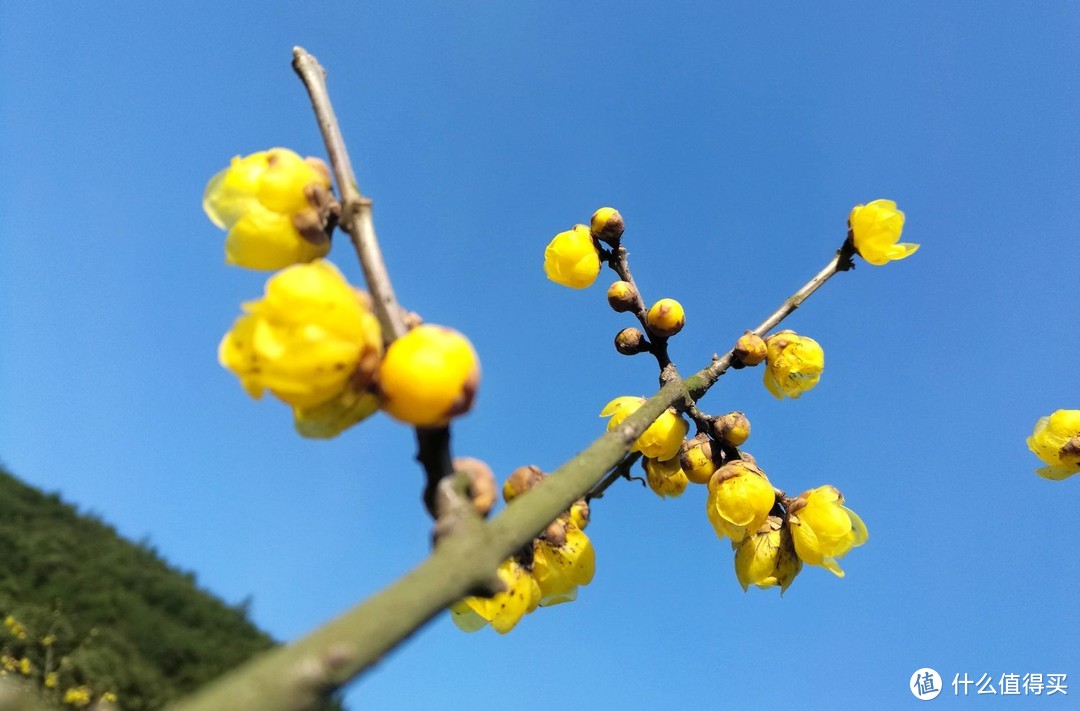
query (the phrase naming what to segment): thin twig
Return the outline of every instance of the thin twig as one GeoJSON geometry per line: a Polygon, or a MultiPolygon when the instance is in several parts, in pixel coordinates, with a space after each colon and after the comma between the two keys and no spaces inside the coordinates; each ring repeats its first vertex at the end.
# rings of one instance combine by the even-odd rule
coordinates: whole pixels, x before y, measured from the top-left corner
{"type": "Polygon", "coordinates": [[[621,479],[633,480],[638,478],[632,476],[630,472],[633,466],[641,458],[642,454],[638,452],[629,454],[611,470],[611,472],[595,487],[583,496],[587,503],[591,503],[592,500],[602,498],[606,490],[617,481],[621,479]]]}
{"type": "MultiPolygon", "coordinates": [[[[327,694],[368,669],[445,608],[489,583],[491,574],[501,562],[541,533],[555,518],[599,485],[604,476],[623,461],[635,441],[668,407],[683,401],[687,393],[704,395],[728,367],[733,356],[729,353],[689,378],[668,382],[616,428],[598,439],[534,487],[514,499],[498,516],[486,523],[478,519],[466,520],[457,534],[444,538],[430,557],[400,579],[340,617],[290,645],[264,653],[170,707],[172,711],[299,711],[320,695],[327,694]]],[[[755,329],[760,336],[776,326],[835,273],[851,266],[846,244],[828,265],[755,329]]]]}
{"type": "Polygon", "coordinates": [[[406,329],[375,233],[372,217],[372,202],[362,196],[327,89],[325,71],[316,58],[301,47],[293,47],[293,67],[307,89],[324,141],[336,180],[342,203],[341,227],[350,237],[357,252],[366,282],[373,298],[375,311],[383,330],[384,341],[388,344],[405,333],[406,329]]]}
{"type": "Polygon", "coordinates": [[[648,327],[646,306],[642,295],[633,277],[628,260],[628,252],[621,243],[609,250],[601,248],[600,253],[610,269],[616,272],[620,279],[630,284],[635,295],[635,306],[632,312],[642,326],[643,332],[649,336],[649,352],[653,354],[656,359],[661,370],[672,364],[667,349],[668,338],[655,333],[648,327]]]}

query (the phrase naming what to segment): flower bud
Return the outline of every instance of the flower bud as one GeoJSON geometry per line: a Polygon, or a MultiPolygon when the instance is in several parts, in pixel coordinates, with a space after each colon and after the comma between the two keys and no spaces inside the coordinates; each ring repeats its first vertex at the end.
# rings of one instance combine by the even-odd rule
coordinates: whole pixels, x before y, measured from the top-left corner
{"type": "Polygon", "coordinates": [[[814,340],[797,334],[789,330],[785,330],[766,338],[767,352],[767,360],[764,375],[764,384],[771,394],[780,400],[785,397],[796,398],[814,387],[819,381],[824,365],[824,355],[821,346],[814,340]]]}
{"type": "Polygon", "coordinates": [[[658,301],[650,308],[646,316],[646,322],[650,331],[657,336],[668,337],[675,335],[685,326],[685,312],[681,304],[674,299],[666,298],[658,301]]]}
{"type": "Polygon", "coordinates": [[[426,323],[409,331],[389,345],[379,369],[378,386],[383,399],[383,409],[396,419],[415,426],[428,427],[446,425],[452,417],[463,414],[471,408],[479,382],[480,368],[477,356],[470,342],[461,334],[451,329],[426,323]]]}
{"type": "Polygon", "coordinates": [[[567,525],[561,521],[557,519],[548,525],[542,535],[543,539],[554,546],[561,546],[566,543],[567,533],[567,525]]]}
{"type": "Polygon", "coordinates": [[[643,467],[646,472],[646,478],[648,485],[652,491],[662,498],[682,496],[689,482],[688,478],[681,468],[677,457],[664,461],[657,460],[647,457],[643,457],[643,467]]]}
{"type": "Polygon", "coordinates": [[[620,213],[612,207],[603,207],[596,211],[591,218],[591,233],[595,238],[612,246],[617,246],[624,231],[624,222],[620,213]]]}
{"type": "Polygon", "coordinates": [[[707,514],[719,537],[728,536],[736,543],[742,541],[748,531],[756,531],[766,520],[775,502],[775,491],[763,472],[755,466],[741,460],[732,460],[716,471],[708,482],[709,494],[707,502],[707,514]]]}
{"type": "Polygon", "coordinates": [[[545,478],[545,475],[540,468],[534,465],[528,465],[517,468],[513,471],[504,484],[503,489],[503,498],[508,503],[528,490],[545,478]]]}
{"type": "Polygon", "coordinates": [[[638,308],[639,296],[633,285],[626,281],[616,281],[609,288],[607,292],[607,299],[609,304],[614,311],[622,313],[634,311],[638,308]]]}
{"type": "Polygon", "coordinates": [[[585,288],[592,285],[598,276],[601,266],[598,251],[588,227],[577,225],[574,229],[557,234],[548,245],[545,251],[544,269],[548,279],[562,285],[577,289],[585,288]]]}
{"type": "Polygon", "coordinates": [[[715,420],[713,425],[714,435],[716,439],[731,447],[739,447],[748,439],[750,432],[750,422],[742,412],[731,412],[715,420]]]}
{"type": "Polygon", "coordinates": [[[702,433],[683,443],[680,455],[680,466],[690,482],[697,484],[706,484],[714,473],[716,468],[713,458],[712,444],[708,437],[702,433]]]}
{"type": "Polygon", "coordinates": [[[629,327],[622,330],[617,334],[614,342],[616,350],[623,355],[633,355],[639,353],[648,351],[650,346],[643,333],[636,328],[629,327]]]}
{"type": "Polygon", "coordinates": [[[571,505],[569,516],[569,520],[581,530],[584,531],[588,524],[590,519],[590,507],[588,502],[584,499],[580,499],[571,505]]]}
{"type": "Polygon", "coordinates": [[[471,457],[457,457],[453,459],[454,471],[464,472],[469,478],[469,494],[474,507],[480,516],[487,516],[493,507],[497,498],[497,485],[495,477],[490,467],[484,461],[471,457]]]}
{"type": "Polygon", "coordinates": [[[735,358],[744,365],[749,366],[755,366],[766,359],[767,351],[767,347],[764,340],[759,336],[749,331],[747,331],[743,336],[739,338],[735,346],[734,353],[735,358]]]}

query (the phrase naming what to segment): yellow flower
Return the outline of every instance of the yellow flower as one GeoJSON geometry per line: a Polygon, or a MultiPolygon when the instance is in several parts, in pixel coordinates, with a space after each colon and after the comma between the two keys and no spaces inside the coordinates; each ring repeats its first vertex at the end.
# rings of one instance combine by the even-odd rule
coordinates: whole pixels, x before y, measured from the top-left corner
{"type": "Polygon", "coordinates": [[[769,516],[766,522],[755,532],[744,537],[742,541],[736,544],[735,565],[736,575],[745,593],[750,584],[761,588],[767,588],[779,585],[783,594],[802,568],[802,563],[796,555],[791,535],[778,516],[769,516]]]}
{"type": "Polygon", "coordinates": [[[661,461],[647,457],[643,458],[643,465],[647,475],[646,479],[649,487],[655,493],[662,498],[671,497],[678,497],[683,494],[690,480],[681,468],[679,457],[675,456],[671,460],[661,461]]]}
{"type": "Polygon", "coordinates": [[[648,311],[646,315],[646,322],[651,333],[661,337],[669,337],[678,333],[685,324],[685,312],[683,307],[677,300],[665,298],[656,302],[648,311]]]}
{"type": "Polygon", "coordinates": [[[46,675],[43,683],[46,688],[51,689],[56,688],[58,681],[58,673],[54,671],[50,672],[46,675]]]}
{"type": "Polygon", "coordinates": [[[613,246],[617,245],[624,231],[624,220],[618,211],[610,207],[602,207],[593,214],[590,222],[591,234],[600,240],[613,246]]]}
{"type": "Polygon", "coordinates": [[[795,398],[814,387],[818,382],[824,366],[824,357],[823,350],[817,342],[807,337],[800,336],[788,329],[777,333],[767,338],[767,360],[764,375],[764,384],[772,395],[779,399],[786,397],[795,398]]]}
{"type": "Polygon", "coordinates": [[[101,701],[112,703],[115,703],[117,700],[117,695],[112,692],[106,692],[101,695],[101,701]]]}
{"type": "Polygon", "coordinates": [[[64,694],[63,698],[63,702],[79,708],[83,708],[88,706],[92,698],[90,689],[85,686],[80,686],[67,689],[64,694]]]}
{"type": "Polygon", "coordinates": [[[796,552],[801,560],[807,564],[825,567],[839,577],[844,577],[844,572],[835,560],[843,557],[854,547],[864,544],[868,539],[867,527],[854,512],[843,506],[844,500],[840,492],[833,486],[823,486],[805,492],[799,496],[789,509],[789,524],[796,552]]]}
{"type": "Polygon", "coordinates": [[[712,444],[708,437],[704,435],[699,435],[694,438],[685,442],[681,447],[680,458],[680,467],[690,482],[697,484],[707,484],[717,467],[713,459],[712,444]]]}
{"type": "Polygon", "coordinates": [[[1059,410],[1047,417],[1042,417],[1037,421],[1032,436],[1027,439],[1027,443],[1032,452],[1048,465],[1037,470],[1036,473],[1045,478],[1053,480],[1062,480],[1080,471],[1080,410],[1059,410]]]}
{"type": "Polygon", "coordinates": [[[578,586],[590,584],[595,574],[595,552],[588,537],[573,521],[565,521],[559,527],[566,532],[555,540],[540,537],[533,542],[533,564],[532,575],[539,587],[541,595],[539,606],[548,606],[576,600],[578,586]]]}
{"type": "Polygon", "coordinates": [[[556,283],[576,289],[581,289],[592,285],[597,277],[601,267],[599,255],[589,228],[583,225],[576,225],[574,229],[557,234],[548,245],[545,251],[544,269],[548,278],[556,283]]]}
{"type": "Polygon", "coordinates": [[[320,418],[319,407],[342,408],[361,419],[374,410],[374,397],[363,392],[370,383],[382,350],[381,332],[378,322],[359,295],[330,262],[318,260],[309,264],[287,268],[267,280],[264,299],[243,304],[246,314],[238,318],[219,346],[219,362],[238,376],[244,389],[254,398],[261,398],[266,389],[293,407],[297,421],[320,418]],[[329,404],[336,398],[343,398],[351,402],[329,404]]]}
{"type": "MultiPolygon", "coordinates": [[[[639,451],[647,457],[663,461],[669,460],[677,455],[688,429],[688,423],[674,410],[669,408],[640,435],[632,447],[632,451],[639,451]]],[[[608,403],[599,415],[603,417],[611,416],[607,426],[607,431],[613,431],[646,401],[640,397],[623,396],[615,399],[608,403]]]]}
{"type": "Polygon", "coordinates": [[[33,666],[30,660],[24,657],[25,658],[20,659],[18,664],[19,672],[25,676],[29,676],[33,671],[33,666]]]}
{"type": "Polygon", "coordinates": [[[378,385],[383,400],[382,407],[389,414],[400,421],[417,426],[428,427],[444,425],[453,417],[467,412],[471,407],[479,383],[480,369],[478,358],[470,342],[461,334],[449,328],[433,325],[420,325],[390,344],[379,370],[378,385]]]}
{"type": "Polygon", "coordinates": [[[329,239],[309,240],[300,233],[294,221],[298,215],[315,211],[315,206],[309,200],[309,185],[328,190],[331,185],[328,172],[324,172],[288,149],[276,148],[242,157],[235,157],[229,167],[215,175],[208,184],[203,199],[204,210],[214,224],[228,231],[226,242],[226,262],[244,267],[265,270],[281,269],[292,264],[307,262],[326,255],[330,247],[329,239]]]}
{"type": "Polygon", "coordinates": [[[708,484],[707,515],[719,537],[728,536],[735,543],[742,541],[748,531],[756,531],[764,524],[775,502],[775,491],[763,472],[755,465],[742,460],[735,460],[726,464],[714,473],[708,484]]]}
{"type": "Polygon", "coordinates": [[[541,595],[540,589],[535,579],[514,559],[508,559],[501,564],[497,574],[507,588],[490,598],[468,597],[450,607],[451,618],[458,627],[467,632],[475,632],[489,624],[500,634],[508,633],[520,620],[523,616],[534,611],[540,601],[541,595]]]}
{"type": "Polygon", "coordinates": [[[904,225],[904,213],[896,209],[896,202],[889,200],[878,199],[863,205],[858,205],[853,208],[849,216],[848,221],[855,249],[871,265],[883,265],[891,261],[902,259],[914,253],[919,248],[918,244],[898,243],[904,225]]]}

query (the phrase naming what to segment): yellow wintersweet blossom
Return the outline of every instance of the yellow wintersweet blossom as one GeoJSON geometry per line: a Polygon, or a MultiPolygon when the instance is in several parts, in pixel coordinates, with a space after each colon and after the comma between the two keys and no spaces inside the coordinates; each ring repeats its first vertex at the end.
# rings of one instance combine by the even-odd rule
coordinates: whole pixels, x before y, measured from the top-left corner
{"type": "MultiPolygon", "coordinates": [[[[688,423],[673,409],[669,408],[641,434],[632,446],[632,451],[639,451],[647,457],[663,461],[669,460],[677,455],[688,430],[688,423]]],[[[607,431],[613,431],[645,402],[645,397],[622,396],[614,399],[606,405],[600,414],[601,417],[611,417],[607,425],[607,431]]]]}
{"type": "Polygon", "coordinates": [[[77,708],[83,708],[89,705],[92,699],[91,690],[85,686],[79,686],[67,689],[64,694],[63,699],[63,703],[72,705],[77,708]]]}
{"type": "Polygon", "coordinates": [[[646,315],[646,322],[651,333],[661,337],[669,337],[678,333],[685,325],[685,309],[676,299],[664,298],[652,305],[646,315]]]}
{"type": "Polygon", "coordinates": [[[790,532],[779,516],[769,516],[766,522],[755,532],[744,537],[742,541],[734,545],[735,549],[735,571],[740,584],[745,592],[751,584],[761,588],[780,586],[782,595],[802,568],[802,563],[797,556],[790,532]]]}
{"type": "Polygon", "coordinates": [[[535,579],[515,560],[511,558],[503,562],[498,569],[498,576],[507,588],[490,598],[467,597],[450,607],[452,621],[461,629],[467,632],[476,632],[488,624],[500,634],[507,633],[527,614],[535,610],[541,599],[540,589],[535,579]]]}
{"type": "Polygon", "coordinates": [[[47,674],[46,675],[43,683],[46,688],[51,689],[56,688],[58,684],[59,677],[57,672],[54,671],[47,674]]]}
{"type": "Polygon", "coordinates": [[[1040,418],[1036,423],[1033,434],[1027,439],[1027,443],[1032,452],[1048,465],[1037,470],[1036,473],[1045,478],[1053,480],[1061,480],[1080,472],[1080,410],[1058,410],[1049,416],[1040,418]]]}
{"type": "Polygon", "coordinates": [[[675,456],[671,460],[661,461],[644,456],[643,463],[646,474],[646,478],[649,488],[661,498],[682,496],[689,483],[688,475],[682,470],[679,457],[675,456]]]}
{"type": "Polygon", "coordinates": [[[904,213],[896,209],[896,202],[889,200],[878,199],[863,205],[858,205],[853,208],[847,220],[855,249],[869,264],[881,266],[891,261],[899,260],[911,255],[919,248],[918,244],[898,243],[904,224],[904,213]]]}
{"type": "Polygon", "coordinates": [[[595,571],[595,554],[590,539],[576,524],[568,520],[557,525],[561,535],[551,541],[549,536],[535,539],[533,543],[533,564],[532,575],[539,587],[541,594],[539,606],[549,606],[575,600],[577,596],[577,588],[592,581],[595,571]]]}
{"type": "Polygon", "coordinates": [[[228,231],[226,242],[226,262],[251,269],[272,270],[310,261],[326,255],[330,248],[330,241],[316,232],[306,238],[297,227],[305,219],[316,219],[318,204],[313,195],[313,190],[329,191],[331,184],[328,171],[314,159],[306,161],[294,152],[283,148],[275,148],[242,157],[235,157],[229,167],[215,175],[206,186],[203,202],[204,211],[215,225],[228,231]]]}
{"type": "Polygon", "coordinates": [[[430,427],[444,425],[453,417],[467,412],[471,407],[479,384],[480,368],[477,355],[467,338],[455,330],[440,326],[426,324],[414,328],[389,346],[378,372],[378,385],[382,398],[382,407],[389,414],[400,421],[417,426],[430,427]]]}
{"type": "Polygon", "coordinates": [[[726,464],[714,473],[708,484],[707,514],[719,538],[726,536],[737,543],[743,540],[748,531],[756,531],[765,523],[775,502],[775,491],[763,472],[754,464],[741,460],[735,460],[726,464]]]}
{"type": "Polygon", "coordinates": [[[243,304],[246,314],[238,318],[219,346],[219,362],[237,376],[248,393],[258,400],[266,389],[293,407],[297,421],[318,416],[320,407],[336,408],[335,399],[350,400],[341,408],[351,419],[345,426],[361,419],[376,409],[376,397],[367,391],[382,352],[381,331],[378,322],[359,293],[350,286],[334,265],[323,259],[308,264],[292,266],[271,277],[266,284],[264,299],[243,304]]]}
{"type": "Polygon", "coordinates": [[[790,507],[788,521],[796,552],[801,560],[807,564],[825,567],[839,577],[844,577],[844,572],[836,561],[853,548],[864,544],[868,539],[867,527],[854,512],[844,506],[844,498],[834,486],[823,486],[802,493],[790,507]]]}
{"type": "Polygon", "coordinates": [[[824,355],[821,346],[814,340],[797,334],[787,329],[766,338],[767,350],[766,365],[764,373],[764,383],[769,392],[780,400],[785,397],[796,398],[814,387],[818,382],[824,366],[824,355]]]}
{"type": "Polygon", "coordinates": [[[548,245],[545,251],[544,270],[550,280],[562,285],[577,289],[585,288],[592,285],[598,276],[601,266],[598,252],[589,228],[584,225],[576,225],[573,229],[557,234],[548,245]]]}

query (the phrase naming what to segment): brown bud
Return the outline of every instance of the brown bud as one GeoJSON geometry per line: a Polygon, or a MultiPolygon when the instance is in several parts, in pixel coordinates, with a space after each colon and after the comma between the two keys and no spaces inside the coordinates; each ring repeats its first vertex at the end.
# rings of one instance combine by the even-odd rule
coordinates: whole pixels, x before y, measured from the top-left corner
{"type": "Polygon", "coordinates": [[[561,546],[565,544],[566,540],[566,525],[562,521],[557,519],[550,524],[545,530],[542,536],[546,541],[554,546],[561,546]]]}
{"type": "Polygon", "coordinates": [[[743,336],[738,339],[734,349],[734,355],[737,360],[744,365],[749,366],[754,366],[765,360],[767,352],[767,347],[765,341],[759,336],[748,331],[743,336]]]}
{"type": "Polygon", "coordinates": [[[469,479],[469,494],[475,509],[482,516],[486,516],[492,509],[497,498],[497,485],[495,477],[489,466],[481,460],[469,457],[455,457],[453,461],[454,470],[466,473],[469,479]]]}
{"type": "Polygon", "coordinates": [[[616,281],[607,289],[607,300],[612,309],[618,313],[635,311],[638,307],[639,303],[639,296],[633,285],[625,281],[616,281]]]}
{"type": "Polygon", "coordinates": [[[739,447],[747,440],[750,434],[750,422],[742,412],[732,412],[716,419],[713,424],[713,431],[716,439],[731,447],[739,447]]]}
{"type": "Polygon", "coordinates": [[[605,207],[596,211],[591,218],[590,229],[593,237],[614,247],[618,245],[625,227],[621,214],[613,208],[605,207]]]}
{"type": "Polygon", "coordinates": [[[642,332],[636,328],[629,327],[624,329],[617,334],[614,342],[616,350],[620,353],[626,355],[632,355],[649,350],[649,344],[642,332]]]}
{"type": "Polygon", "coordinates": [[[422,316],[416,312],[406,310],[402,308],[402,319],[407,330],[411,330],[419,326],[424,324],[424,320],[422,316]]]}
{"type": "Polygon", "coordinates": [[[518,496],[534,486],[546,476],[539,468],[533,465],[526,465],[518,468],[514,470],[504,484],[503,489],[503,494],[504,500],[508,503],[518,496]]]}

